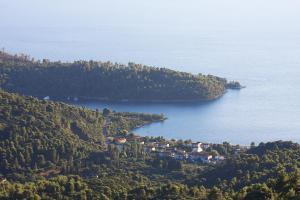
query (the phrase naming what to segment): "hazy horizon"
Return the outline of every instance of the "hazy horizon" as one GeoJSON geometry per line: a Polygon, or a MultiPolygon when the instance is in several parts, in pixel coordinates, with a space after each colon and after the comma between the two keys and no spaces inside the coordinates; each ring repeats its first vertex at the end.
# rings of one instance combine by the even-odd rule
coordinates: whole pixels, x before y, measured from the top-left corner
{"type": "MultiPolygon", "coordinates": [[[[223,1],[219,0],[207,1],[192,0],[188,1],[168,0],[142,1],[138,0],[86,1],[45,1],[31,0],[27,1],[3,0],[0,4],[2,10],[0,14],[0,43],[8,52],[28,54],[37,59],[46,58],[65,61],[82,60],[97,60],[124,63],[132,62],[161,67],[167,67],[177,70],[195,73],[212,74],[239,81],[248,88],[237,92],[229,91],[224,97],[207,105],[138,105],[129,105],[109,104],[112,108],[124,111],[165,112],[169,120],[162,124],[154,124],[138,130],[139,135],[160,135],[177,138],[183,136],[189,138],[211,142],[229,141],[235,143],[249,144],[250,141],[289,140],[300,142],[300,95],[300,22],[299,1],[293,0],[242,1],[234,0],[223,1]]],[[[96,105],[92,102],[89,106],[100,107],[104,104],[96,105]]]]}

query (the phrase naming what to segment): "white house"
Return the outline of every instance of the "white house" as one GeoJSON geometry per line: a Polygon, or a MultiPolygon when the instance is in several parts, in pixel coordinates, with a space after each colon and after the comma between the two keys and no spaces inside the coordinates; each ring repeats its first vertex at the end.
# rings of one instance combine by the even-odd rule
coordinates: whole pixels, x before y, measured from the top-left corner
{"type": "Polygon", "coordinates": [[[200,142],[195,142],[197,143],[192,143],[192,152],[202,152],[203,150],[201,146],[202,143],[200,142]]]}
{"type": "Polygon", "coordinates": [[[196,162],[200,162],[198,161],[205,163],[209,163],[212,159],[212,155],[209,154],[204,152],[193,152],[190,154],[189,155],[190,160],[196,162]]]}

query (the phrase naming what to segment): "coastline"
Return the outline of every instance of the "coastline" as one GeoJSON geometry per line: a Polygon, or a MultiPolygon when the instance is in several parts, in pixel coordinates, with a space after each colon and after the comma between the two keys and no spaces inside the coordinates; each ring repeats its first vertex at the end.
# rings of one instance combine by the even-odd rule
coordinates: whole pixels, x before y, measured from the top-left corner
{"type": "Polygon", "coordinates": [[[107,97],[100,97],[80,96],[50,96],[44,95],[24,94],[22,95],[30,96],[34,96],[41,99],[50,100],[56,100],[71,101],[76,102],[81,100],[92,101],[110,102],[121,103],[189,103],[204,102],[208,102],[220,99],[222,96],[226,94],[228,89],[226,89],[223,93],[214,97],[207,99],[202,99],[204,98],[198,99],[173,99],[168,100],[158,99],[111,99],[107,97]]]}

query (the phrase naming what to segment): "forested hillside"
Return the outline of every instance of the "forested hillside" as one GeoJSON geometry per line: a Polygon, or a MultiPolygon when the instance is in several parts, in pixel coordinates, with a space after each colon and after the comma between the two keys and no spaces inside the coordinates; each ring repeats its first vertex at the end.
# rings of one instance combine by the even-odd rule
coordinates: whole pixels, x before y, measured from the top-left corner
{"type": "MultiPolygon", "coordinates": [[[[32,97],[25,97],[5,92],[0,90],[0,153],[1,157],[0,162],[0,174],[4,174],[14,179],[22,179],[22,174],[26,176],[36,174],[44,169],[59,169],[59,171],[70,171],[76,163],[87,157],[93,152],[101,152],[106,148],[105,141],[103,134],[103,128],[106,117],[99,111],[94,111],[65,104],[49,101],[42,101],[32,97]]],[[[112,135],[118,133],[118,130],[130,130],[136,127],[153,121],[160,120],[160,116],[143,114],[114,113],[110,113],[109,119],[111,120],[110,126],[107,130],[108,134],[112,135]]]]}
{"type": "Polygon", "coordinates": [[[188,73],[180,72],[164,68],[151,67],[138,64],[131,63],[124,65],[108,62],[84,61],[76,61],[72,63],[52,62],[48,60],[36,61],[24,55],[14,56],[0,51],[0,87],[11,92],[17,92],[22,94],[40,96],[91,98],[106,100],[121,100],[125,101],[129,100],[138,101],[180,101],[203,100],[211,100],[220,97],[225,91],[227,87],[238,88],[239,83],[233,82],[227,83],[226,79],[210,75],[203,75],[201,74],[195,75],[188,73]]]}
{"type": "MultiPolygon", "coordinates": [[[[110,121],[111,128],[107,129],[106,135],[125,134],[121,131],[162,119],[162,115],[154,115],[127,113],[116,113],[105,109],[100,112],[49,101],[41,100],[31,97],[25,97],[0,91],[0,189],[0,199],[207,199],[211,200],[220,199],[237,200],[250,199],[300,199],[300,146],[295,143],[282,141],[267,143],[262,143],[247,150],[236,153],[230,143],[225,143],[211,146],[207,151],[226,156],[226,160],[217,164],[193,163],[172,158],[160,157],[155,153],[151,153],[144,151],[143,144],[134,141],[124,144],[122,149],[117,148],[119,144],[113,143],[106,145],[103,133],[103,127],[110,121]]],[[[183,141],[172,141],[177,146],[183,145],[183,141]]],[[[163,137],[156,140],[164,141],[163,137]]]]}

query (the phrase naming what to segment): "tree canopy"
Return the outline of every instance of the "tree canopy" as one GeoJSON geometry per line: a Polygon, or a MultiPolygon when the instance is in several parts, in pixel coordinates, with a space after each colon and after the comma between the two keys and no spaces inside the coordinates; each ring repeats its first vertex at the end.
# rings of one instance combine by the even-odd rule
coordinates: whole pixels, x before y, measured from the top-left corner
{"type": "MultiPolygon", "coordinates": [[[[206,199],[211,200],[220,199],[237,200],[260,199],[266,200],[279,199],[300,199],[300,147],[297,143],[279,141],[259,144],[258,146],[252,145],[250,149],[236,154],[233,147],[229,143],[217,144],[212,145],[209,150],[217,155],[225,155],[227,159],[219,164],[193,164],[171,158],[161,158],[153,154],[145,152],[142,144],[134,142],[124,144],[122,151],[113,144],[106,145],[105,137],[123,132],[152,121],[161,120],[164,116],[133,113],[117,113],[106,109],[101,112],[98,110],[94,111],[65,104],[12,94],[0,90],[0,199],[206,199]],[[103,129],[109,119],[110,126],[104,136],[103,129]]],[[[182,141],[178,141],[176,145],[182,145],[182,141]]]]}
{"type": "Polygon", "coordinates": [[[106,100],[129,101],[185,101],[208,100],[216,99],[224,94],[225,90],[233,85],[232,82],[227,83],[226,79],[210,75],[204,75],[200,74],[196,75],[188,73],[176,71],[165,68],[151,67],[139,64],[129,63],[126,65],[108,62],[84,61],[76,61],[71,63],[53,62],[45,59],[42,61],[36,61],[28,56],[22,55],[14,56],[0,51],[0,87],[11,92],[16,92],[28,95],[61,97],[92,98],[106,100]]]}

